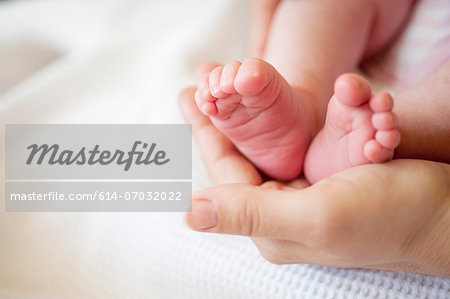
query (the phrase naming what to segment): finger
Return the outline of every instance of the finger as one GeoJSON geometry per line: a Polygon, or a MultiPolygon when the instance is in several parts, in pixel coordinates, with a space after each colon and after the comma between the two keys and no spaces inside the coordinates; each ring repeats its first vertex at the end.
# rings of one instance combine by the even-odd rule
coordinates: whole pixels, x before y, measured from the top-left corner
{"type": "Polygon", "coordinates": [[[300,264],[298,263],[307,264],[318,264],[337,267],[348,266],[356,266],[349,260],[329,253],[329,252],[314,248],[309,247],[299,242],[287,240],[260,238],[252,238],[252,240],[263,257],[270,262],[276,264],[289,264],[293,263],[300,264]]]}
{"type": "Polygon", "coordinates": [[[283,191],[295,191],[296,189],[291,187],[286,184],[282,182],[271,180],[269,181],[265,181],[261,186],[261,187],[266,188],[278,190],[283,191]]]}
{"type": "Polygon", "coordinates": [[[300,189],[304,189],[310,185],[306,180],[307,179],[301,178],[303,179],[298,179],[288,182],[281,182],[272,180],[266,181],[261,185],[261,187],[274,189],[278,190],[293,191],[300,189]]]}
{"type": "Polygon", "coordinates": [[[308,263],[308,261],[302,252],[308,247],[298,242],[281,240],[276,239],[258,238],[251,238],[253,242],[259,251],[262,256],[268,261],[275,264],[302,263],[308,263]]]}
{"type": "Polygon", "coordinates": [[[309,187],[310,185],[304,177],[303,177],[299,179],[296,179],[292,181],[286,183],[289,187],[297,189],[303,189],[309,187]]]}
{"type": "MultiPolygon", "coordinates": [[[[407,265],[398,261],[415,259],[427,243],[426,239],[430,236],[432,245],[438,238],[430,235],[430,221],[436,211],[442,211],[442,198],[435,193],[439,185],[447,187],[449,170],[445,170],[444,164],[417,160],[396,160],[388,163],[360,166],[339,173],[308,188],[317,200],[321,201],[328,212],[315,215],[319,220],[320,226],[312,225],[311,229],[319,233],[308,241],[299,234],[297,242],[275,239],[253,239],[264,257],[273,263],[316,263],[338,267],[358,267],[396,270],[407,269],[407,265]],[[322,200],[321,196],[330,197],[328,201],[322,200]]],[[[439,244],[436,248],[446,247],[439,244]]]]}
{"type": "Polygon", "coordinates": [[[187,214],[187,222],[193,230],[229,234],[233,234],[256,237],[273,238],[289,240],[303,239],[308,240],[312,232],[314,234],[315,217],[319,214],[317,210],[320,206],[317,201],[308,195],[307,189],[287,192],[274,189],[252,186],[244,184],[226,184],[202,190],[193,194],[192,212],[187,214]]]}
{"type": "Polygon", "coordinates": [[[364,207],[368,203],[360,200],[361,192],[365,188],[372,192],[380,186],[371,186],[371,180],[359,179],[360,184],[352,184],[352,178],[358,178],[366,172],[362,170],[358,172],[351,172],[346,176],[336,176],[318,183],[308,188],[295,191],[283,188],[258,187],[241,184],[234,184],[222,185],[198,191],[193,195],[192,212],[187,217],[188,223],[194,230],[203,231],[287,240],[298,241],[312,248],[323,248],[336,247],[345,240],[349,239],[354,235],[348,234],[354,224],[358,225],[366,220],[364,207]],[[205,206],[209,207],[206,212],[205,206]]]}
{"type": "Polygon", "coordinates": [[[261,184],[261,178],[257,170],[248,160],[244,158],[231,142],[219,131],[214,127],[209,118],[201,113],[195,103],[194,98],[195,88],[187,88],[180,93],[179,98],[179,103],[183,116],[187,123],[192,123],[192,128],[193,136],[200,152],[208,173],[214,183],[218,184],[229,183],[245,183],[255,185],[261,184]]]}
{"type": "Polygon", "coordinates": [[[371,262],[362,262],[355,258],[346,258],[313,248],[308,247],[300,243],[291,241],[266,239],[262,238],[252,238],[252,240],[263,257],[268,261],[275,264],[317,264],[327,266],[343,268],[364,268],[400,271],[410,271],[411,265],[405,262],[381,262],[377,263],[371,262]]]}

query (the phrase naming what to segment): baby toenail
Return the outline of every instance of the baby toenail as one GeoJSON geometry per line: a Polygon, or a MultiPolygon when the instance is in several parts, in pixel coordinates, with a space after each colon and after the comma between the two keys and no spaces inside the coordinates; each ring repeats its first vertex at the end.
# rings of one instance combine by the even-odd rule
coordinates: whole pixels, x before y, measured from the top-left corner
{"type": "Polygon", "coordinates": [[[206,102],[205,104],[203,104],[202,108],[202,112],[206,115],[208,115],[207,111],[206,113],[207,109],[207,105],[208,106],[206,102]]]}
{"type": "Polygon", "coordinates": [[[221,83],[221,87],[224,88],[229,88],[233,85],[233,81],[224,81],[222,82],[221,83]]]}
{"type": "Polygon", "coordinates": [[[212,94],[216,94],[220,92],[220,88],[219,87],[215,87],[212,92],[212,94]]]}
{"type": "Polygon", "coordinates": [[[209,97],[209,89],[207,88],[203,88],[205,89],[201,89],[203,90],[201,91],[203,96],[207,97],[208,95],[209,97]]]}
{"type": "Polygon", "coordinates": [[[199,93],[197,90],[194,95],[195,102],[196,102],[198,106],[200,101],[199,97],[199,93]]]}

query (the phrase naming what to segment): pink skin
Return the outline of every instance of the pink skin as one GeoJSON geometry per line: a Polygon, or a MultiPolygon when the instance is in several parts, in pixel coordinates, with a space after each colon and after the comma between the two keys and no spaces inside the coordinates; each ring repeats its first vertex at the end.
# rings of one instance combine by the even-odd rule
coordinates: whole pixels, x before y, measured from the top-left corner
{"type": "MultiPolygon", "coordinates": [[[[306,95],[297,90],[292,89],[279,73],[269,64],[259,59],[252,58],[240,63],[235,61],[218,67],[203,75],[199,81],[195,99],[200,111],[209,116],[216,127],[228,137],[247,158],[270,177],[280,180],[289,180],[298,177],[302,170],[307,147],[311,139],[308,133],[315,124],[310,108],[304,105],[302,100],[306,95]]],[[[395,148],[400,141],[399,132],[395,129],[396,119],[392,111],[392,98],[386,93],[381,93],[371,97],[371,89],[367,82],[357,75],[343,75],[335,83],[335,94],[329,104],[325,127],[314,140],[306,158],[305,173],[312,183],[339,171],[353,166],[390,160],[395,148]]]]}
{"type": "Polygon", "coordinates": [[[311,109],[300,100],[300,91],[293,90],[278,72],[269,64],[257,58],[250,58],[242,63],[234,61],[222,66],[217,67],[210,72],[202,76],[198,83],[198,90],[195,95],[195,99],[200,111],[209,116],[216,127],[228,137],[246,157],[254,163],[258,168],[269,176],[282,180],[290,180],[300,175],[307,146],[311,139],[309,133],[314,122],[311,118],[311,109]]]}
{"type": "MultiPolygon", "coordinates": [[[[253,58],[242,63],[232,62],[222,67],[218,67],[205,76],[199,81],[196,101],[198,106],[203,113],[210,116],[214,125],[230,139],[243,154],[261,170],[271,177],[280,180],[290,180],[299,176],[302,170],[307,148],[324,123],[327,104],[333,93],[333,84],[339,75],[355,68],[363,58],[371,55],[384,48],[400,29],[412,5],[413,0],[391,1],[375,1],[344,0],[338,5],[333,0],[319,1],[296,1],[256,0],[252,2],[254,10],[252,40],[252,54],[261,56],[275,66],[277,71],[266,62],[253,58]]],[[[370,159],[357,159],[357,163],[368,163],[384,149],[372,143],[357,146],[367,147],[366,152],[370,159]]],[[[377,138],[383,140],[392,138],[381,132],[377,138]]],[[[335,165],[330,168],[332,172],[347,166],[335,165]]],[[[347,153],[336,153],[335,158],[349,154],[347,153]]],[[[354,161],[345,164],[350,168],[354,161]]],[[[321,142],[325,145],[333,142],[321,142]]],[[[369,134],[374,134],[374,128],[369,134]]]]}
{"type": "Polygon", "coordinates": [[[382,92],[372,95],[369,83],[359,76],[352,74],[344,74],[337,79],[334,86],[335,93],[329,103],[324,127],[314,139],[309,148],[305,159],[304,170],[305,175],[310,183],[314,183],[344,169],[364,164],[385,162],[391,160],[395,149],[400,143],[400,134],[397,128],[398,121],[393,111],[393,99],[387,92],[382,92]]]}

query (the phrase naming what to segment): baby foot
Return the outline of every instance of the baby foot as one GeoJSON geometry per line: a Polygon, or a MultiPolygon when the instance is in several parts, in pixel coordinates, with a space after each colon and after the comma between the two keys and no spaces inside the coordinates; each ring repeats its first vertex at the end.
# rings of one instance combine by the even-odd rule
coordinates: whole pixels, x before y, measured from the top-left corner
{"type": "Polygon", "coordinates": [[[308,150],[305,160],[304,171],[306,177],[311,184],[340,171],[358,165],[384,162],[392,159],[394,150],[400,144],[400,134],[396,127],[397,120],[392,111],[393,107],[393,101],[390,95],[383,91],[372,96],[370,85],[362,77],[352,74],[346,74],[339,77],[335,83],[335,93],[329,103],[324,128],[317,134],[308,150]]]}
{"type": "Polygon", "coordinates": [[[313,114],[305,99],[309,95],[302,91],[293,89],[271,65],[257,58],[251,58],[242,63],[234,61],[219,67],[206,74],[199,80],[198,87],[195,97],[197,105],[202,112],[210,117],[214,125],[232,141],[241,152],[261,170],[269,176],[281,180],[288,180],[298,177],[301,171],[306,150],[312,134],[314,121],[312,116],[313,114]]]}

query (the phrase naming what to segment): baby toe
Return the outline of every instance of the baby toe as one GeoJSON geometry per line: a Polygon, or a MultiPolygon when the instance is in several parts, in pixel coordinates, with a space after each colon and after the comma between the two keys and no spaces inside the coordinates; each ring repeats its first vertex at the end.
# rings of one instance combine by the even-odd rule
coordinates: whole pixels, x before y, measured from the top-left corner
{"type": "Polygon", "coordinates": [[[400,144],[401,138],[399,131],[395,129],[391,129],[393,130],[381,130],[376,132],[375,139],[377,142],[385,148],[390,149],[394,149],[400,144]]]}
{"type": "Polygon", "coordinates": [[[233,94],[237,92],[236,91],[234,87],[234,81],[239,69],[241,65],[241,63],[237,61],[233,61],[228,63],[223,67],[220,80],[220,87],[222,91],[229,94],[233,94]]]}
{"type": "Polygon", "coordinates": [[[209,102],[207,101],[206,103],[205,101],[201,107],[201,111],[206,115],[210,116],[214,116],[217,112],[217,108],[215,102],[209,102]]]}
{"type": "Polygon", "coordinates": [[[355,74],[342,74],[336,81],[334,87],[336,97],[339,101],[345,105],[354,107],[359,106],[369,101],[371,94],[371,88],[368,82],[360,76],[355,74]]]}
{"type": "Polygon", "coordinates": [[[203,74],[198,82],[197,88],[198,96],[201,101],[215,101],[216,99],[211,94],[209,86],[209,74],[203,74]]]}
{"type": "Polygon", "coordinates": [[[394,150],[385,148],[375,140],[370,140],[365,144],[363,149],[365,157],[373,163],[380,163],[388,161],[392,159],[394,150]]]}
{"type": "Polygon", "coordinates": [[[215,102],[218,111],[215,115],[216,118],[220,119],[224,119],[229,118],[234,111],[239,107],[239,104],[241,100],[241,96],[238,94],[232,94],[234,95],[230,95],[222,100],[222,99],[219,100],[215,102]]]}
{"type": "Polygon", "coordinates": [[[194,94],[195,103],[196,103],[199,109],[201,109],[201,108],[205,101],[204,102],[201,98],[198,90],[196,90],[194,94]]]}
{"type": "Polygon", "coordinates": [[[382,112],[378,113],[374,113],[372,116],[372,124],[375,129],[380,130],[389,130],[393,129],[397,127],[397,119],[394,113],[392,112],[382,112]]]}
{"type": "Polygon", "coordinates": [[[375,112],[387,112],[392,111],[394,103],[392,98],[390,94],[386,92],[383,91],[376,94],[371,98],[370,103],[370,108],[375,112]]]}
{"type": "Polygon", "coordinates": [[[223,67],[220,66],[211,71],[209,75],[209,89],[211,93],[212,96],[216,98],[223,98],[227,96],[228,96],[228,94],[222,91],[220,86],[220,82],[222,74],[223,67]]]}
{"type": "Polygon", "coordinates": [[[235,81],[235,88],[240,95],[247,96],[255,96],[261,93],[266,86],[274,79],[276,75],[273,71],[273,67],[264,61],[260,59],[256,58],[249,58],[243,62],[236,76],[235,81]]]}

